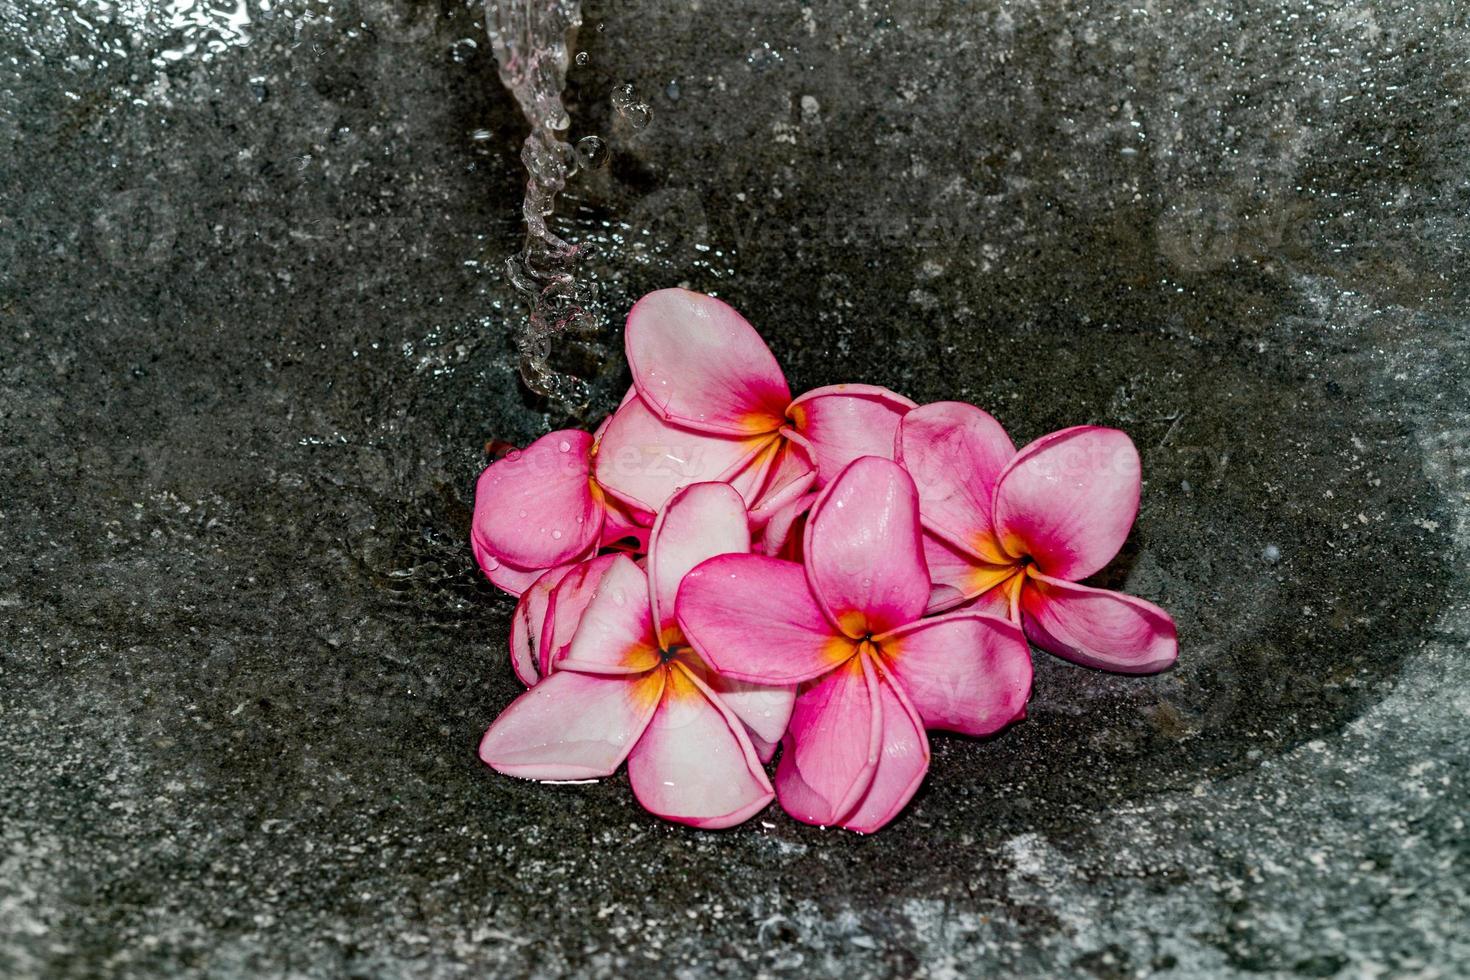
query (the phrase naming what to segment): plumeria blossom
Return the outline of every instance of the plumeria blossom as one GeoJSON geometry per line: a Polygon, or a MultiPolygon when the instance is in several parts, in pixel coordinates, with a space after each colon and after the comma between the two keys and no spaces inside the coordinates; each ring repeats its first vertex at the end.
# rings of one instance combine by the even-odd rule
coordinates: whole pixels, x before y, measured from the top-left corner
{"type": "Polygon", "coordinates": [[[782,808],[801,821],[870,833],[885,825],[907,804],[926,774],[930,756],[925,728],[945,728],[973,735],[993,734],[1022,714],[1032,677],[1029,653],[1020,629],[1005,619],[969,610],[922,620],[931,587],[922,549],[917,492],[909,475],[892,460],[861,456],[815,499],[805,530],[804,565],[763,555],[730,553],[702,562],[687,575],[678,595],[677,620],[696,651],[723,676],[768,685],[801,684],[775,779],[782,808]]]}
{"type": "Polygon", "coordinates": [[[563,568],[592,557],[599,548],[630,537],[645,540],[651,515],[632,511],[603,492],[591,475],[600,437],[574,428],[549,432],[523,450],[515,451],[485,468],[477,482],[471,538],[475,556],[488,579],[505,591],[519,596],[549,569],[563,568]]]}
{"type": "Polygon", "coordinates": [[[651,534],[646,571],[625,555],[611,555],[568,646],[538,683],[520,697],[488,728],[480,748],[481,759],[501,773],[547,781],[609,776],[626,758],[630,782],[642,806],[663,818],[706,828],[731,827],[763,809],[775,795],[747,726],[772,746],[786,728],[795,693],[789,686],[764,687],[718,678],[689,646],[675,618],[676,591],[689,569],[715,555],[749,550],[748,516],[741,496],[726,484],[704,483],[682,490],[660,513],[651,534]]]}
{"type": "Polygon", "coordinates": [[[1141,673],[1165,669],[1177,658],[1176,628],[1166,611],[1137,597],[1077,584],[1107,566],[1124,543],[1139,509],[1141,482],[1140,458],[1129,436],[1118,430],[1085,425],[1052,432],[1017,451],[1000,425],[988,414],[968,404],[942,401],[909,412],[901,424],[896,455],[917,483],[925,529],[925,556],[934,581],[931,612],[964,604],[1010,617],[1037,646],[1077,663],[1113,671],[1141,673]]]}
{"type": "Polygon", "coordinates": [[[665,289],[645,295],[627,317],[625,346],[638,398],[627,401],[612,418],[594,468],[598,482],[632,509],[653,512],[680,487],[709,479],[734,485],[749,505],[753,525],[763,527],[771,512],[835,476],[849,461],[864,455],[891,457],[898,421],[915,403],[885,388],[869,385],[839,385],[816,389],[794,399],[777,360],[752,326],[731,307],[710,296],[682,289],[665,289]]]}
{"type": "Polygon", "coordinates": [[[619,407],[594,433],[559,429],[484,469],[477,485],[471,545],[487,577],[518,598],[510,628],[510,664],[528,689],[488,728],[480,758],[503,774],[553,781],[607,777],[624,764],[641,805],[665,819],[712,829],[746,820],[776,798],[796,820],[871,833],[895,818],[918,790],[930,763],[928,729],[986,737],[1023,717],[1033,677],[1027,640],[1077,663],[1130,673],[1163,669],[1177,658],[1176,628],[1166,612],[1141,599],[1080,584],[1114,558],[1138,515],[1141,461],[1130,439],[1117,430],[1085,426],[1057,431],[1018,450],[995,419],[975,407],[951,401],[922,406],[875,385],[834,385],[793,398],[777,361],[750,324],[719,300],[678,288],[644,296],[629,314],[625,343],[634,383],[619,407]],[[764,767],[781,747],[773,784],[764,767]]]}

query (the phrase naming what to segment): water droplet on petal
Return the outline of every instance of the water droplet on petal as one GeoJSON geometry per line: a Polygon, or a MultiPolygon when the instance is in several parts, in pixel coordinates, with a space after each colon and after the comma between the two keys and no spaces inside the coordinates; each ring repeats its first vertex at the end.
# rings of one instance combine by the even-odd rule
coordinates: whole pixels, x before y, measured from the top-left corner
{"type": "Polygon", "coordinates": [[[571,445],[568,440],[561,440],[558,447],[561,452],[565,453],[570,451],[571,445]]]}
{"type": "Polygon", "coordinates": [[[559,529],[554,529],[552,534],[553,539],[560,540],[563,536],[563,532],[559,529]]]}

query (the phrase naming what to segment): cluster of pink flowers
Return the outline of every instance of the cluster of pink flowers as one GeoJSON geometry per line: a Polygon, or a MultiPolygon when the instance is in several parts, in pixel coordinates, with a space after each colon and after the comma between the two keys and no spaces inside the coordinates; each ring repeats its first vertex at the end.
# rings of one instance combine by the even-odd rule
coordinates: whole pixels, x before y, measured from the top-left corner
{"type": "Polygon", "coordinates": [[[640,299],[627,320],[626,348],[635,386],[597,432],[555,431],[488,467],[478,480],[472,541],[480,566],[497,586],[519,597],[511,628],[511,664],[527,689],[490,726],[479,749],[482,760],[501,773],[539,780],[589,780],[611,775],[626,760],[633,793],[646,809],[666,819],[706,828],[728,827],[752,817],[775,798],[796,820],[872,833],[893,819],[916,792],[930,764],[929,728],[986,736],[1023,717],[1033,678],[1028,643],[1088,667],[1135,673],[1166,669],[1178,655],[1174,624],[1165,611],[1138,598],[1078,584],[1113,560],[1136,519],[1141,465],[1130,438],[1118,430],[1083,425],[1052,433],[1018,450],[993,417],[963,402],[918,405],[883,387],[837,384],[793,398],[778,363],[756,331],[726,303],[686,290],[668,289],[640,299]],[[781,747],[773,779],[765,768],[781,747]]]}

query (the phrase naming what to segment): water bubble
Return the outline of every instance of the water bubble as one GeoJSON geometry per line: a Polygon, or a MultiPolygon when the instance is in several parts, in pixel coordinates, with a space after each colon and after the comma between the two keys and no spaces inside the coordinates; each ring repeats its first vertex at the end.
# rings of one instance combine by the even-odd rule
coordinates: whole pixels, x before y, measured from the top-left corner
{"type": "Polygon", "coordinates": [[[1281,554],[1279,547],[1274,544],[1268,544],[1263,550],[1262,557],[1267,563],[1274,564],[1280,560],[1281,554]]]}
{"type": "Polygon", "coordinates": [[[584,66],[588,65],[590,61],[590,57],[587,51],[583,50],[576,53],[575,58],[575,63],[579,66],[584,66]]]}
{"type": "Polygon", "coordinates": [[[639,103],[629,108],[624,115],[631,126],[636,130],[644,129],[650,123],[652,114],[651,108],[647,104],[639,103]]]}
{"type": "Polygon", "coordinates": [[[780,51],[773,49],[769,42],[764,42],[761,46],[751,50],[747,55],[746,60],[747,64],[758,73],[762,73],[782,64],[784,59],[780,51]]]}
{"type": "Polygon", "coordinates": [[[610,98],[615,111],[635,129],[641,129],[647,126],[651,118],[651,108],[637,98],[632,83],[625,83],[614,90],[610,98]]]}
{"type": "Polygon", "coordinates": [[[483,562],[484,567],[490,571],[494,571],[500,567],[500,563],[498,559],[490,555],[486,555],[483,562]]]}
{"type": "Polygon", "coordinates": [[[606,143],[600,136],[590,135],[580,139],[576,145],[576,155],[583,170],[599,169],[606,165],[610,155],[606,143]]]}
{"type": "Polygon", "coordinates": [[[484,142],[492,139],[492,134],[490,130],[483,128],[474,130],[471,134],[471,140],[477,142],[484,142]]]}
{"type": "Polygon", "coordinates": [[[671,80],[666,88],[666,94],[670,101],[678,102],[681,97],[681,91],[677,80],[671,80]]]}
{"type": "Polygon", "coordinates": [[[450,45],[451,59],[458,64],[466,64],[471,60],[478,46],[474,38],[465,37],[457,40],[450,45]]]}

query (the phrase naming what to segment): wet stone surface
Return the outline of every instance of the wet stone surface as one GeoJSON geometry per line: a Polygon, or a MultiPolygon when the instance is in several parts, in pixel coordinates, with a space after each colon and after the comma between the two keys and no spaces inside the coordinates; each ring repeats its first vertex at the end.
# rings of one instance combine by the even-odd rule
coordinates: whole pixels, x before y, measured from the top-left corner
{"type": "Polygon", "coordinates": [[[517,385],[508,332],[520,312],[498,269],[520,240],[519,120],[496,80],[476,8],[382,0],[192,9],[0,0],[0,447],[6,475],[0,510],[0,974],[13,977],[641,975],[1458,975],[1470,969],[1465,716],[1470,712],[1470,334],[1462,260],[1469,239],[1463,12],[1455,3],[1196,7],[1096,2],[766,5],[589,3],[568,93],[575,137],[603,136],[610,162],[573,180],[560,228],[606,247],[597,267],[611,305],[677,282],[723,295],[762,329],[797,389],[852,379],[889,385],[920,401],[965,397],[991,410],[1021,442],[1068,423],[1115,424],[1135,436],[1147,480],[1136,534],[1103,580],[1166,605],[1181,626],[1180,664],[1156,678],[1109,677],[1041,656],[1029,720],[985,743],[936,736],[930,780],[903,817],[872,839],[798,825],[773,809],[732,833],[703,834],[660,823],[638,809],[623,779],[554,788],[495,776],[474,759],[477,736],[518,690],[503,653],[512,603],[481,582],[466,544],[472,483],[490,438],[524,442],[556,423],[517,385]],[[609,96],[627,82],[653,111],[641,130],[620,122],[609,96]]]}

